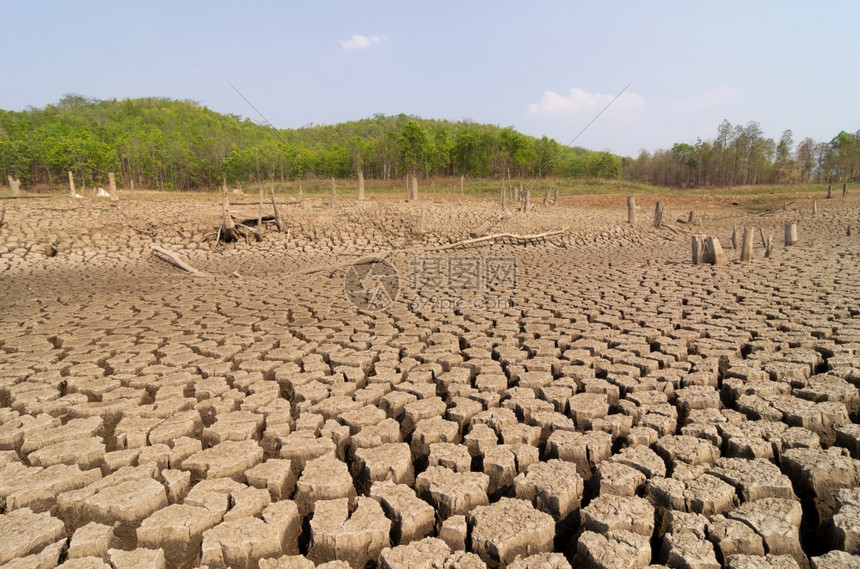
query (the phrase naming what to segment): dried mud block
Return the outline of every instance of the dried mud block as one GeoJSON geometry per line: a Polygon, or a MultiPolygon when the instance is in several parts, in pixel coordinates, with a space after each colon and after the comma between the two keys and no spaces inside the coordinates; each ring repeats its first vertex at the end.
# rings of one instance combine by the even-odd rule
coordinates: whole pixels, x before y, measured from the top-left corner
{"type": "Polygon", "coordinates": [[[428,536],[433,530],[435,523],[435,510],[431,505],[417,497],[415,490],[404,484],[397,484],[389,481],[374,483],[370,489],[370,497],[379,501],[386,515],[392,522],[391,540],[394,545],[402,545],[428,536]]]}
{"type": "Polygon", "coordinates": [[[500,491],[506,491],[513,483],[514,479],[517,475],[517,463],[516,456],[511,448],[506,445],[499,445],[491,447],[485,451],[482,458],[483,472],[488,476],[489,480],[488,493],[492,495],[500,491]]]}
{"type": "Polygon", "coordinates": [[[193,475],[201,479],[209,479],[225,477],[238,477],[244,481],[244,470],[253,466],[262,461],[263,455],[262,449],[253,439],[243,441],[227,441],[207,449],[198,452],[190,456],[182,462],[182,469],[191,471],[193,475]]]}
{"type": "Polygon", "coordinates": [[[606,393],[590,393],[586,392],[573,395],[568,401],[568,413],[579,429],[586,429],[591,428],[593,420],[604,418],[609,412],[609,402],[606,393]]]}
{"type": "Polygon", "coordinates": [[[469,454],[473,457],[483,456],[484,452],[488,449],[499,444],[498,436],[494,430],[488,425],[481,423],[473,423],[469,432],[464,438],[464,441],[469,454]]]}
{"type": "Polygon", "coordinates": [[[823,555],[811,558],[811,569],[855,569],[860,566],[860,556],[843,551],[831,551],[823,555]]]}
{"type": "Polygon", "coordinates": [[[727,559],[733,555],[747,555],[764,556],[765,552],[762,538],[748,525],[740,521],[729,519],[722,515],[716,515],[711,520],[708,526],[708,539],[713,544],[715,549],[720,555],[722,559],[727,559]]]}
{"type": "Polygon", "coordinates": [[[262,488],[268,490],[272,500],[280,500],[289,498],[292,494],[297,482],[297,476],[293,470],[291,461],[282,459],[269,459],[249,469],[245,473],[248,484],[257,488],[262,488]]]}
{"type": "Polygon", "coordinates": [[[314,569],[318,566],[302,555],[286,555],[282,557],[261,559],[259,563],[259,569],[314,569]]]}
{"type": "Polygon", "coordinates": [[[571,569],[571,566],[562,553],[540,553],[523,557],[519,557],[512,563],[508,565],[508,569],[571,569]]]}
{"type": "Polygon", "coordinates": [[[250,487],[243,487],[243,488],[230,494],[232,506],[224,515],[223,520],[228,521],[246,517],[258,516],[272,501],[267,490],[250,487]]]}
{"type": "Polygon", "coordinates": [[[35,467],[29,468],[17,461],[0,469],[0,502],[4,503],[6,512],[21,508],[27,508],[39,512],[51,509],[59,496],[66,492],[77,490],[101,479],[101,472],[97,469],[82,471],[76,466],[57,465],[46,468],[35,467]]]}
{"type": "Polygon", "coordinates": [[[88,437],[79,439],[59,442],[45,446],[29,454],[27,458],[32,466],[41,466],[45,467],[60,464],[76,465],[83,469],[88,469],[100,466],[104,459],[105,453],[105,446],[103,440],[97,437],[88,437]]]}
{"type": "Polygon", "coordinates": [[[706,440],[682,435],[669,435],[659,439],[655,445],[654,451],[675,468],[681,462],[691,465],[697,465],[702,464],[711,465],[719,458],[720,452],[718,448],[706,440]]]}
{"type": "Polygon", "coordinates": [[[577,467],[577,471],[584,480],[590,480],[593,470],[602,461],[608,459],[611,455],[612,440],[610,435],[601,431],[591,431],[584,434],[568,431],[557,431],[551,435],[547,442],[547,453],[550,457],[574,463],[577,467]]]}
{"type": "Polygon", "coordinates": [[[610,458],[610,462],[627,465],[640,471],[648,478],[665,477],[667,472],[665,463],[661,457],[647,446],[641,445],[626,447],[610,458]]]}
{"type": "Polygon", "coordinates": [[[298,473],[302,472],[308,462],[323,457],[335,457],[337,450],[335,443],[329,438],[320,436],[308,431],[297,431],[288,435],[281,440],[281,447],[279,453],[279,458],[290,460],[294,471],[298,473]]]}
{"type": "Polygon", "coordinates": [[[116,549],[110,549],[108,552],[108,559],[113,569],[165,569],[166,565],[165,553],[159,549],[152,549],[138,548],[132,551],[127,551],[116,549]]]}
{"type": "Polygon", "coordinates": [[[459,472],[465,472],[470,471],[472,458],[466,446],[461,444],[445,443],[431,443],[428,461],[428,466],[441,466],[459,472]]]}
{"type": "Polygon", "coordinates": [[[381,507],[377,501],[369,498],[358,498],[355,510],[350,514],[349,500],[345,498],[331,500],[323,500],[318,503],[310,523],[311,541],[307,557],[317,564],[335,560],[347,561],[353,569],[363,568],[367,562],[376,560],[384,548],[389,546],[390,521],[386,518],[381,507]]]}
{"type": "Polygon", "coordinates": [[[351,436],[359,433],[363,428],[377,424],[386,419],[386,415],[384,411],[373,405],[366,405],[366,406],[350,411],[341,414],[338,418],[340,422],[349,428],[351,436]]]}
{"type": "Polygon", "coordinates": [[[119,522],[135,527],[145,518],[168,504],[166,491],[163,485],[155,478],[160,474],[153,463],[142,467],[129,467],[121,469],[81,489],[65,493],[59,496],[57,503],[67,522],[74,526],[86,521],[94,521],[110,525],[119,522]]]}
{"type": "Polygon", "coordinates": [[[629,531],[650,539],[654,531],[655,524],[654,517],[654,508],[647,500],[637,497],[626,497],[610,495],[604,495],[595,499],[586,507],[581,510],[582,526],[585,530],[601,533],[617,530],[629,531]]]}
{"type": "Polygon", "coordinates": [[[702,474],[691,480],[685,481],[686,487],[683,494],[686,511],[709,516],[731,510],[737,503],[736,491],[734,487],[719,478],[706,474],[702,474]]]}
{"type": "Polygon", "coordinates": [[[407,443],[393,443],[376,447],[356,450],[353,465],[355,481],[360,492],[366,494],[372,483],[389,480],[395,483],[411,485],[414,481],[414,471],[412,461],[412,454],[407,443]]]}
{"type": "Polygon", "coordinates": [[[145,465],[147,463],[154,463],[159,470],[168,468],[171,451],[169,447],[163,443],[158,444],[141,448],[137,460],[139,466],[145,465]]]}
{"type": "Polygon", "coordinates": [[[856,459],[860,459],[860,425],[856,424],[852,424],[839,427],[836,430],[836,436],[835,445],[841,447],[848,449],[852,458],[856,459]]]}
{"type": "Polygon", "coordinates": [[[468,524],[464,515],[458,515],[450,517],[443,522],[439,531],[439,539],[443,540],[452,551],[465,551],[468,534],[468,524]]]}
{"type": "Polygon", "coordinates": [[[404,437],[412,433],[415,429],[420,420],[436,417],[444,417],[447,407],[445,403],[440,397],[431,397],[424,399],[416,400],[406,404],[403,408],[401,427],[401,432],[404,437]]]}
{"type": "Polygon", "coordinates": [[[68,554],[68,558],[92,557],[107,558],[108,550],[111,546],[114,538],[113,527],[93,522],[91,522],[79,528],[74,532],[69,545],[68,554]]]}
{"type": "Polygon", "coordinates": [[[575,510],[579,508],[582,498],[584,484],[582,479],[577,472],[575,464],[554,459],[546,462],[541,462],[531,465],[526,472],[518,475],[514,481],[514,493],[517,498],[531,502],[536,509],[553,516],[556,521],[560,521],[564,519],[575,510]]]}
{"type": "Polygon", "coordinates": [[[260,559],[298,553],[298,538],[301,532],[301,517],[295,504],[290,501],[281,501],[269,505],[262,513],[262,519],[255,517],[246,517],[219,524],[203,533],[201,565],[207,565],[212,569],[249,569],[258,566],[260,559]]]}
{"type": "Polygon", "coordinates": [[[462,551],[455,551],[441,564],[437,566],[441,569],[487,569],[487,566],[479,556],[473,553],[462,551]]]}
{"type": "Polygon", "coordinates": [[[228,505],[225,499],[223,508],[210,509],[205,507],[185,504],[173,504],[155,512],[143,521],[137,530],[138,545],[146,548],[163,550],[167,562],[173,566],[184,566],[196,559],[200,549],[204,532],[220,523],[228,505]]]}
{"type": "Polygon", "coordinates": [[[680,389],[675,392],[676,399],[679,410],[682,416],[687,416],[692,410],[719,409],[722,407],[720,397],[720,393],[715,389],[704,386],[692,386],[680,389]]]}
{"type": "Polygon", "coordinates": [[[652,555],[650,542],[649,538],[625,530],[616,530],[605,532],[597,532],[585,530],[579,535],[576,542],[576,553],[572,565],[586,569],[641,569],[650,565],[652,555]]]}
{"type": "Polygon", "coordinates": [[[379,569],[433,569],[444,563],[450,553],[450,549],[443,540],[435,538],[426,538],[407,545],[400,545],[393,548],[386,548],[382,550],[379,559],[379,569]]]}
{"type": "Polygon", "coordinates": [[[646,482],[646,477],[641,471],[619,462],[614,462],[610,460],[600,464],[597,469],[597,479],[599,490],[598,495],[612,494],[622,496],[632,496],[637,495],[646,482]]]}
{"type": "Polygon", "coordinates": [[[522,500],[507,498],[503,498],[495,504],[476,507],[466,516],[471,530],[471,549],[490,567],[505,567],[521,555],[529,555],[552,551],[555,532],[555,524],[552,517],[533,508],[530,503],[522,500]]]}
{"type": "Polygon", "coordinates": [[[485,473],[471,472],[455,472],[442,467],[430,467],[425,471],[417,476],[415,484],[416,495],[433,504],[440,518],[444,520],[453,515],[465,515],[474,508],[488,503],[489,478],[485,473]]]}
{"type": "Polygon", "coordinates": [[[202,429],[202,421],[198,412],[192,409],[176,412],[171,412],[164,417],[148,434],[149,444],[157,444],[162,443],[170,445],[177,439],[183,437],[194,438],[198,438],[202,429]]]}
{"type": "Polygon", "coordinates": [[[734,555],[728,558],[725,565],[726,569],[801,569],[801,567],[793,557],[786,555],[768,555],[763,556],[743,555],[734,555]]]}
{"type": "Polygon", "coordinates": [[[341,498],[346,498],[352,501],[356,495],[352,478],[345,463],[331,456],[327,456],[312,460],[307,463],[301,476],[297,482],[294,499],[298,506],[302,516],[314,511],[315,503],[321,500],[331,500],[341,498]]]}
{"type": "Polygon", "coordinates": [[[840,402],[845,405],[850,415],[855,415],[860,409],[860,393],[856,387],[839,376],[828,374],[812,375],[804,387],[793,389],[792,394],[803,399],[815,402],[828,401],[840,402]]]}
{"type": "Polygon", "coordinates": [[[743,504],[733,511],[726,513],[726,517],[743,522],[753,529],[763,540],[766,551],[773,555],[789,555],[795,558],[799,563],[805,563],[806,558],[801,547],[799,533],[802,515],[802,509],[799,501],[774,498],[765,498],[760,500],[743,504]]]}
{"type": "Polygon", "coordinates": [[[205,444],[209,446],[214,446],[223,442],[228,441],[260,440],[265,422],[264,416],[250,411],[234,411],[229,413],[217,414],[215,423],[208,427],[203,429],[202,437],[205,444]]]}
{"type": "Polygon", "coordinates": [[[836,495],[836,508],[830,522],[833,535],[833,544],[840,549],[855,554],[860,554],[860,487],[850,489],[840,489],[836,495]]]}
{"type": "Polygon", "coordinates": [[[58,566],[59,561],[66,551],[68,540],[64,537],[63,539],[45,547],[38,552],[33,554],[17,558],[3,565],[4,569],[51,569],[58,566]]]}
{"type": "Polygon", "coordinates": [[[30,509],[23,508],[0,515],[0,564],[38,552],[47,546],[65,538],[65,531],[63,522],[47,513],[34,514],[30,509]]]}
{"type": "Polygon", "coordinates": [[[760,459],[750,460],[723,457],[717,460],[714,467],[710,469],[708,473],[734,486],[743,502],[750,502],[767,498],[777,498],[793,500],[797,499],[792,486],[791,480],[780,471],[779,467],[766,460],[760,459]]]}
{"type": "Polygon", "coordinates": [[[834,447],[827,450],[809,449],[790,449],[781,456],[783,468],[797,488],[801,499],[813,502],[819,514],[819,519],[823,520],[831,516],[836,506],[836,498],[838,489],[860,487],[860,462],[845,455],[842,449],[834,447]]]}
{"type": "Polygon", "coordinates": [[[400,425],[395,419],[388,418],[375,425],[365,427],[358,433],[351,437],[351,451],[360,448],[373,448],[384,444],[397,443],[401,442],[400,425]]]}
{"type": "Polygon", "coordinates": [[[420,420],[416,425],[412,433],[411,446],[412,454],[416,459],[429,456],[430,451],[430,445],[433,443],[455,443],[459,442],[459,425],[455,422],[446,420],[440,416],[420,420]]]}
{"type": "Polygon", "coordinates": [[[696,569],[721,569],[721,565],[717,560],[712,544],[704,539],[686,533],[681,535],[669,534],[664,537],[663,548],[663,553],[666,565],[671,568],[696,569]]]}

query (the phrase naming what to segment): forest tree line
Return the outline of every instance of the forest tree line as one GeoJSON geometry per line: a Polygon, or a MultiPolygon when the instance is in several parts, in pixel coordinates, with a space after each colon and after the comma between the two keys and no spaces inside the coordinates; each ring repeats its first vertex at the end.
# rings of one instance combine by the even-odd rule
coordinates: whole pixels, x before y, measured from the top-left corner
{"type": "Polygon", "coordinates": [[[566,149],[554,139],[529,137],[510,128],[464,121],[429,120],[406,115],[380,116],[333,125],[276,130],[239,116],[215,112],[193,101],[152,98],[100,100],[69,94],[55,104],[18,112],[0,110],[0,180],[11,174],[27,187],[40,186],[57,187],[66,184],[68,170],[86,186],[105,184],[108,171],[116,173],[119,185],[163,189],[202,189],[218,187],[224,181],[235,183],[274,180],[283,182],[313,176],[355,178],[360,170],[366,178],[389,180],[411,175],[528,179],[543,176],[609,179],[623,178],[663,186],[690,187],[849,181],[860,179],[860,133],[841,132],[828,143],[817,143],[808,137],[796,144],[789,129],[776,141],[764,136],[758,122],[736,125],[723,121],[714,140],[675,144],[671,149],[640,153],[636,159],[575,147],[566,149]]]}
{"type": "Polygon", "coordinates": [[[385,180],[404,177],[407,173],[420,177],[447,176],[532,178],[545,175],[618,179],[622,171],[620,156],[577,148],[566,151],[554,139],[529,137],[512,129],[466,121],[457,122],[422,119],[401,114],[394,116],[376,115],[371,118],[334,125],[277,130],[234,115],[217,113],[194,102],[156,98],[97,100],[69,94],[56,104],[17,112],[0,110],[0,176],[11,175],[29,186],[46,185],[54,187],[66,183],[68,170],[85,185],[103,184],[108,172],[115,172],[121,185],[162,189],[198,189],[218,187],[225,179],[229,184],[262,180],[288,181],[313,176],[355,178],[360,169],[365,177],[385,180]]]}
{"type": "Polygon", "coordinates": [[[860,179],[860,130],[853,134],[842,131],[829,142],[816,142],[809,137],[795,143],[792,130],[785,130],[778,141],[765,137],[758,123],[753,121],[743,125],[733,125],[725,119],[719,126],[716,139],[706,141],[698,140],[695,144],[677,143],[670,149],[656,151],[652,154],[643,150],[635,160],[623,160],[625,178],[661,186],[688,187],[720,187],[740,185],[850,182],[860,179]]]}

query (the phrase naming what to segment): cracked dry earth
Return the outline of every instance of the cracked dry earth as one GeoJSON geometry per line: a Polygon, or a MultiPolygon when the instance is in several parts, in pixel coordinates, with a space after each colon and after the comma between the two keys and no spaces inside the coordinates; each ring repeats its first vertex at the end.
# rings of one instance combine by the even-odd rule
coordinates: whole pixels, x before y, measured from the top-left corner
{"type": "MultiPolygon", "coordinates": [[[[673,221],[658,231],[644,221],[654,204],[640,198],[639,226],[627,227],[623,195],[590,202],[569,198],[558,206],[505,216],[493,231],[525,234],[570,227],[565,235],[527,244],[500,243],[427,254],[443,264],[460,257],[516,259],[516,282],[497,287],[484,278],[480,295],[511,300],[513,305],[486,309],[409,306],[421,284],[409,246],[460,241],[498,210],[489,202],[435,198],[423,206],[379,200],[328,210],[312,200],[284,206],[291,236],[268,231],[261,242],[214,247],[205,238],[220,219],[216,196],[128,195],[119,209],[85,200],[9,200],[0,240],[0,562],[5,567],[234,568],[563,568],[834,569],[860,566],[860,267],[858,253],[858,198],[821,200],[815,216],[808,199],[766,215],[744,214],[727,204],[710,203],[696,228],[673,221]],[[403,285],[396,303],[379,313],[359,312],[343,291],[344,262],[391,249],[403,285]],[[729,239],[734,225],[764,228],[778,243],[771,259],[765,259],[757,236],[754,262],[740,265],[729,239]],[[689,239],[694,232],[716,235],[730,256],[729,265],[692,266],[689,239]],[[153,243],[174,251],[208,275],[195,278],[149,255],[153,243]],[[782,247],[782,224],[799,219],[800,243],[782,247]],[[56,238],[59,253],[48,258],[45,245],[56,238]]],[[[669,196],[664,220],[685,217],[691,203],[669,196]]],[[[448,296],[473,294],[453,287],[448,296]]]]}

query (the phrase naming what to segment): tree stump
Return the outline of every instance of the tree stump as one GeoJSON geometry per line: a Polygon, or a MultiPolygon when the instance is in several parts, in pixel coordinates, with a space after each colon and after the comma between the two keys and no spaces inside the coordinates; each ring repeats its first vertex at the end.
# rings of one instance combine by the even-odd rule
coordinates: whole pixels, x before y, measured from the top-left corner
{"type": "Polygon", "coordinates": [[[765,248],[765,258],[771,258],[773,247],[773,236],[768,236],[766,241],[765,248]]]}
{"type": "Polygon", "coordinates": [[[737,245],[737,229],[736,225],[734,226],[733,227],[733,231],[731,236],[731,240],[732,244],[734,250],[737,250],[738,246],[737,245]]]}
{"type": "Polygon", "coordinates": [[[704,243],[703,252],[703,262],[712,264],[713,265],[726,264],[728,260],[717,238],[711,236],[707,236],[704,243]]]}
{"type": "Polygon", "coordinates": [[[634,196],[627,196],[628,219],[627,223],[634,226],[636,221],[635,218],[635,200],[634,196]]]}
{"type": "Polygon", "coordinates": [[[828,184],[827,195],[827,199],[831,199],[832,197],[832,184],[828,184]]]}
{"type": "Polygon", "coordinates": [[[797,222],[786,222],[784,228],[784,232],[785,236],[784,239],[786,247],[787,246],[795,245],[798,239],[797,234],[797,222]]]}
{"type": "Polygon", "coordinates": [[[559,192],[558,187],[554,188],[554,193],[553,198],[552,205],[558,205],[559,199],[559,192]]]}
{"type": "Polygon", "coordinates": [[[222,222],[219,228],[217,241],[234,242],[238,240],[239,236],[234,222],[229,212],[228,192],[226,182],[225,180],[222,190],[222,222]]]}
{"type": "Polygon", "coordinates": [[[743,231],[742,242],[740,257],[740,262],[751,262],[753,254],[753,232],[751,228],[745,227],[743,231]]]}
{"type": "Polygon", "coordinates": [[[276,203],[274,189],[274,185],[272,182],[272,187],[270,188],[271,194],[271,199],[273,208],[274,218],[278,232],[284,232],[284,224],[279,210],[276,203]]]}
{"type": "Polygon", "coordinates": [[[337,198],[337,192],[335,178],[331,176],[330,181],[331,190],[330,195],[330,200],[329,207],[334,208],[336,204],[337,198]]]}
{"type": "Polygon", "coordinates": [[[303,189],[302,182],[300,179],[298,182],[298,195],[299,199],[303,198],[303,189]]]}
{"type": "Polygon", "coordinates": [[[530,207],[530,188],[526,187],[524,191],[522,185],[520,185],[520,195],[523,196],[523,211],[527,213],[530,207]]]}
{"type": "Polygon", "coordinates": [[[812,212],[813,214],[817,214],[818,211],[817,202],[816,200],[813,200],[812,206],[812,212]]]}
{"type": "Polygon", "coordinates": [[[74,198],[77,197],[77,192],[76,194],[74,179],[73,174],[71,170],[68,171],[68,175],[70,190],[70,197],[74,198]]]}
{"type": "Polygon", "coordinates": [[[843,198],[846,197],[847,193],[847,184],[845,183],[843,183],[842,192],[842,196],[843,198]]]}
{"type": "Polygon", "coordinates": [[[662,220],[664,209],[664,203],[658,200],[656,204],[654,216],[653,225],[656,228],[660,228],[662,224],[662,220]]]}
{"type": "Polygon", "coordinates": [[[852,234],[852,229],[851,225],[848,225],[847,227],[846,234],[849,238],[852,234]]]}
{"type": "Polygon", "coordinates": [[[365,183],[363,173],[359,168],[358,173],[358,184],[357,198],[360,202],[365,199],[365,183]]]}
{"type": "Polygon", "coordinates": [[[108,174],[108,180],[110,199],[112,203],[118,202],[118,193],[115,180],[115,176],[112,172],[108,174]]]}
{"type": "Polygon", "coordinates": [[[551,189],[547,188],[543,199],[543,206],[548,208],[550,196],[550,190],[551,189]]]}
{"type": "Polygon", "coordinates": [[[701,235],[694,235],[691,237],[692,255],[692,264],[697,265],[703,262],[703,251],[705,236],[701,235]]]}
{"type": "Polygon", "coordinates": [[[504,179],[501,184],[500,194],[501,206],[503,210],[506,208],[506,189],[504,183],[504,179]]]}
{"type": "Polygon", "coordinates": [[[766,245],[766,241],[764,233],[762,228],[760,226],[759,229],[759,233],[761,241],[761,243],[763,247],[766,245]]]}
{"type": "Polygon", "coordinates": [[[463,195],[464,193],[464,175],[461,175],[460,180],[460,194],[463,195]]]}
{"type": "Polygon", "coordinates": [[[20,181],[14,178],[9,174],[7,177],[12,196],[16,196],[20,194],[20,181]]]}

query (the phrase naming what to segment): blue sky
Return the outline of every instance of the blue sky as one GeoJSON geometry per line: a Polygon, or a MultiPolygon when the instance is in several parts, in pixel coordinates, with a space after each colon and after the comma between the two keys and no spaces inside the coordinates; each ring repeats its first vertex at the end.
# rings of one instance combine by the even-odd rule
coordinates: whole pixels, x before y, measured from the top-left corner
{"type": "Polygon", "coordinates": [[[0,108],[15,110],[57,102],[67,92],[103,99],[154,96],[196,100],[214,110],[261,119],[224,80],[232,82],[275,126],[287,128],[311,124],[331,124],[385,113],[492,123],[568,143],[628,81],[633,84],[575,143],[584,147],[634,156],[640,152],[713,137],[722,118],[735,123],[759,122],[766,135],[777,139],[784,129],[792,129],[796,143],[806,136],[827,142],[841,130],[860,130],[860,77],[856,61],[860,55],[860,2],[678,1],[506,2],[439,1],[429,2],[218,2],[149,0],[145,2],[52,2],[36,1],[0,3],[3,21],[0,108]]]}

